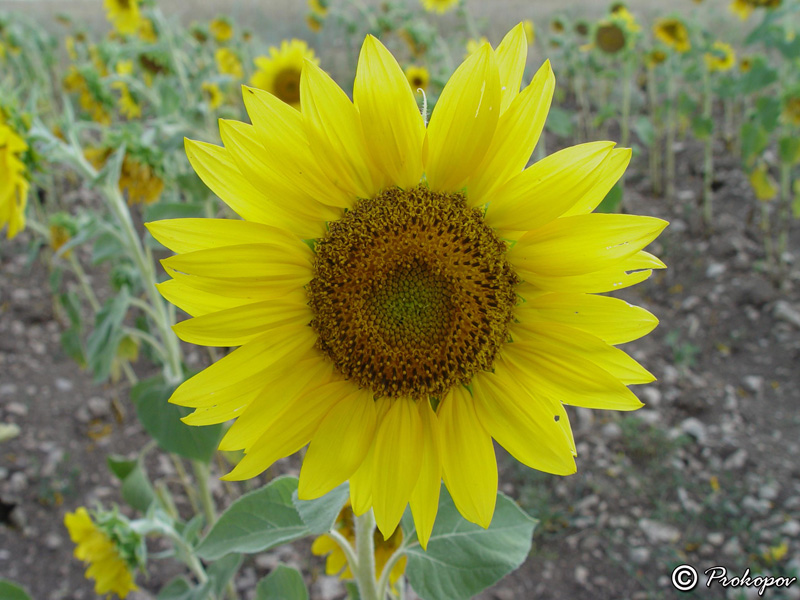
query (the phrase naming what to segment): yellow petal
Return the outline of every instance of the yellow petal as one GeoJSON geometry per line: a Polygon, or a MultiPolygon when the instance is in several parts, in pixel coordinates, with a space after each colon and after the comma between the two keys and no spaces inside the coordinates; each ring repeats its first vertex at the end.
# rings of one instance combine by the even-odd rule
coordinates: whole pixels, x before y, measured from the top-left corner
{"type": "Polygon", "coordinates": [[[486,222],[496,229],[513,230],[532,230],[543,226],[562,214],[595,186],[603,172],[602,166],[614,146],[613,142],[592,142],[567,148],[546,157],[525,170],[495,191],[486,213],[486,222]]]}
{"type": "Polygon", "coordinates": [[[573,474],[576,470],[572,451],[558,423],[564,413],[564,408],[560,403],[532,393],[523,387],[512,377],[511,371],[502,360],[495,362],[495,373],[479,373],[472,380],[475,410],[480,422],[494,439],[519,461],[532,468],[551,473],[562,475],[573,474]]]}
{"type": "MultiPolygon", "coordinates": [[[[372,478],[374,462],[375,440],[375,436],[373,436],[373,442],[360,466],[350,479],[350,496],[351,506],[355,515],[360,516],[372,507],[372,478]]],[[[376,431],[382,422],[390,407],[392,401],[386,396],[376,399],[376,431]]]]}
{"type": "Polygon", "coordinates": [[[182,253],[233,245],[277,242],[287,244],[297,241],[296,237],[286,230],[254,222],[225,219],[199,218],[185,218],[181,219],[168,219],[144,224],[153,237],[166,247],[176,253],[182,253]]]}
{"type": "Polygon", "coordinates": [[[301,348],[311,349],[316,341],[316,336],[309,326],[288,325],[269,332],[240,347],[181,384],[172,395],[170,402],[178,405],[194,407],[212,405],[223,400],[225,395],[238,393],[247,385],[259,386],[259,374],[286,355],[301,348]]]}
{"type": "Polygon", "coordinates": [[[517,95],[513,103],[501,116],[490,147],[480,166],[470,178],[467,184],[468,201],[471,206],[480,206],[493,199],[492,195],[494,191],[520,172],[526,165],[541,134],[550,106],[555,85],[555,77],[547,60],[538,71],[531,82],[522,93],[517,95]]]}
{"type": "Polygon", "coordinates": [[[527,58],[527,51],[528,47],[523,25],[520,23],[509,31],[498,46],[495,52],[497,61],[501,90],[501,114],[507,110],[519,93],[527,58]]]}
{"type": "Polygon", "coordinates": [[[570,208],[564,212],[562,216],[569,216],[590,213],[596,209],[614,185],[623,175],[631,160],[632,152],[631,148],[614,148],[601,167],[602,173],[593,187],[570,208]]]}
{"type": "Polygon", "coordinates": [[[323,71],[310,61],[306,59],[301,77],[301,104],[305,127],[311,149],[318,163],[334,184],[350,195],[365,198],[373,197],[385,185],[385,178],[374,165],[370,157],[358,112],[341,88],[323,71]]]}
{"type": "Polygon", "coordinates": [[[372,157],[391,183],[403,188],[409,188],[418,185],[423,171],[422,156],[422,146],[425,135],[425,126],[412,91],[402,69],[388,50],[373,35],[368,35],[361,49],[354,87],[354,103],[360,115],[367,146],[372,157]]]}
{"type": "Polygon", "coordinates": [[[225,148],[206,143],[185,139],[185,146],[187,157],[200,178],[218,197],[243,219],[287,229],[305,238],[319,237],[324,231],[324,222],[313,223],[281,211],[274,203],[248,181],[239,170],[235,162],[225,148]]]}
{"type": "Polygon", "coordinates": [[[653,269],[667,268],[665,264],[654,256],[644,251],[640,251],[627,259],[608,267],[590,273],[572,276],[548,276],[529,273],[525,274],[525,281],[516,290],[521,296],[526,297],[526,289],[534,289],[540,291],[548,291],[590,293],[602,293],[625,288],[641,282],[649,278],[653,269]]]}
{"type": "Polygon", "coordinates": [[[267,152],[257,136],[253,126],[236,121],[220,119],[219,124],[221,137],[229,154],[234,160],[242,175],[272,199],[272,205],[278,209],[287,212],[305,220],[325,222],[339,218],[341,210],[321,203],[314,197],[300,189],[287,174],[293,172],[286,170],[286,166],[274,161],[271,154],[267,152]]]}
{"type": "Polygon", "coordinates": [[[421,421],[423,437],[422,460],[419,478],[410,498],[410,506],[413,516],[418,539],[422,548],[426,550],[438,509],[442,474],[441,459],[442,453],[438,419],[427,399],[422,399],[417,403],[421,421]]]}
{"type": "Polygon", "coordinates": [[[615,214],[589,214],[556,219],[543,227],[526,233],[509,251],[507,255],[515,270],[525,278],[528,273],[543,275],[560,276],[581,275],[609,267],[635,254],[658,236],[669,223],[657,218],[633,215],[615,214]]]}
{"type": "Polygon", "coordinates": [[[423,440],[421,419],[414,400],[406,398],[398,398],[392,400],[392,405],[380,424],[376,434],[372,478],[372,491],[373,505],[377,526],[386,539],[392,534],[399,523],[420,474],[423,440]]]}
{"type": "Polygon", "coordinates": [[[317,163],[310,149],[301,113],[273,95],[260,89],[243,86],[243,97],[248,114],[255,128],[257,137],[263,147],[265,160],[295,188],[325,204],[332,206],[351,208],[355,197],[334,186],[317,163]]]}
{"type": "Polygon", "coordinates": [[[286,409],[291,418],[279,419],[265,427],[261,436],[246,453],[244,457],[231,472],[221,478],[225,480],[242,480],[251,478],[261,473],[272,465],[276,460],[290,455],[299,450],[308,443],[322,420],[334,405],[354,390],[353,384],[346,381],[336,381],[325,385],[297,399],[286,409]]]}
{"type": "Polygon", "coordinates": [[[198,345],[227,347],[242,345],[269,330],[284,325],[308,325],[314,316],[308,305],[305,291],[301,288],[292,294],[277,299],[249,304],[186,320],[173,326],[173,330],[181,340],[198,345]]]}
{"type": "Polygon", "coordinates": [[[317,499],[332,490],[350,477],[362,463],[372,443],[376,424],[376,410],[372,392],[368,390],[357,390],[353,385],[353,392],[344,398],[330,410],[314,434],[303,462],[299,478],[298,495],[301,500],[317,499]]]}
{"type": "Polygon", "coordinates": [[[653,314],[643,308],[632,305],[620,299],[589,294],[569,293],[551,293],[538,296],[515,307],[514,313],[522,323],[543,322],[560,323],[591,334],[610,344],[621,344],[640,338],[648,334],[657,326],[658,320],[653,314]]]}
{"type": "Polygon", "coordinates": [[[333,551],[339,547],[337,543],[332,538],[326,534],[323,534],[316,538],[312,544],[311,551],[315,556],[321,556],[333,551]]]}
{"type": "Polygon", "coordinates": [[[490,45],[485,43],[481,48],[465,60],[448,81],[433,111],[427,131],[427,157],[426,174],[431,189],[443,192],[452,192],[461,189],[469,177],[480,165],[491,143],[498,122],[500,110],[500,84],[496,61],[490,45]]]}
{"type": "Polygon", "coordinates": [[[559,323],[541,322],[512,323],[510,331],[515,340],[529,342],[537,346],[542,352],[546,352],[566,358],[574,357],[575,361],[588,360],[608,373],[625,385],[649,383],[655,380],[654,376],[623,351],[610,345],[593,335],[559,323]]]}
{"type": "Polygon", "coordinates": [[[513,372],[517,379],[527,387],[548,397],[557,398],[564,404],[591,408],[613,410],[635,410],[643,405],[634,394],[618,379],[594,363],[591,359],[576,353],[568,353],[556,344],[545,341],[540,345],[541,337],[536,343],[525,340],[507,344],[502,348],[503,358],[514,368],[513,372]]]}
{"type": "Polygon", "coordinates": [[[475,404],[469,391],[460,386],[455,386],[447,397],[443,399],[438,409],[438,414],[441,427],[442,453],[442,464],[444,480],[457,508],[464,518],[485,528],[489,527],[494,511],[498,485],[497,465],[491,437],[482,426],[475,409],[475,404]]]}
{"type": "Polygon", "coordinates": [[[186,285],[176,280],[171,279],[156,285],[157,289],[166,300],[192,316],[198,316],[244,305],[251,301],[245,298],[232,298],[219,295],[215,293],[201,291],[186,285]]]}

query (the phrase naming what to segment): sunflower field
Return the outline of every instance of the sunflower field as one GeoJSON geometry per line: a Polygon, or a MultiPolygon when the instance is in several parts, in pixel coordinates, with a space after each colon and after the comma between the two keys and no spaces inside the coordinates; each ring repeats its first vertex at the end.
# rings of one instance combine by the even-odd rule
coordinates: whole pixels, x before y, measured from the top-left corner
{"type": "Polygon", "coordinates": [[[674,3],[569,1],[341,0],[177,4],[174,0],[0,0],[0,600],[77,600],[96,597],[169,600],[393,600],[671,598],[696,587],[709,598],[800,598],[800,417],[800,229],[800,0],[680,0],[674,3]]]}

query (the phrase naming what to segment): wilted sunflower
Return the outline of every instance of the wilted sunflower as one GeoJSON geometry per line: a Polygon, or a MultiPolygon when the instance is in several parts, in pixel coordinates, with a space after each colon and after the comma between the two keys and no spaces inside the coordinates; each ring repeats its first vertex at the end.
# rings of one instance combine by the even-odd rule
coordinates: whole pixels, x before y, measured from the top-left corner
{"type": "Polygon", "coordinates": [[[493,517],[498,481],[492,437],[525,465],[559,475],[575,472],[575,447],[564,405],[631,411],[642,405],[626,385],[653,381],[654,377],[614,345],[644,336],[658,323],[653,314],[620,300],[597,295],[641,282],[664,263],[642,250],[667,224],[660,219],[620,214],[590,214],[625,170],[631,153],[605,141],[567,148],[525,169],[543,126],[556,82],[547,62],[520,93],[528,46],[520,23],[494,51],[487,43],[463,62],[448,81],[426,126],[401,67],[376,37],[367,36],[360,53],[352,103],[334,81],[312,62],[306,60],[301,79],[301,112],[268,93],[245,87],[244,101],[253,124],[220,121],[223,147],[187,140],[187,155],[201,179],[245,220],[181,219],[147,224],[153,236],[178,254],[161,262],[172,280],[158,286],[164,297],[195,317],[173,327],[186,342],[215,346],[242,346],[178,387],[169,401],[196,409],[184,422],[198,426],[236,419],[219,445],[222,450],[244,450],[244,457],[225,479],[253,478],[277,460],[310,444],[301,467],[299,498],[318,498],[349,478],[352,507],[357,516],[372,508],[383,537],[391,536],[409,502],[420,543],[425,548],[435,520],[442,478],[463,517],[486,528],[493,517]]]}
{"type": "Polygon", "coordinates": [[[244,73],[241,61],[235,51],[226,47],[216,49],[215,56],[215,61],[218,69],[221,74],[229,75],[233,78],[238,80],[242,78],[244,73]]]}
{"type": "Polygon", "coordinates": [[[25,211],[29,186],[25,166],[21,159],[22,154],[27,151],[28,147],[25,141],[5,121],[2,111],[0,109],[0,231],[7,223],[8,227],[6,234],[8,240],[14,237],[25,227],[25,211]]]}
{"type": "Polygon", "coordinates": [[[282,41],[280,47],[269,47],[270,56],[260,56],[253,59],[257,69],[252,76],[250,82],[252,86],[269,92],[288,104],[300,108],[300,87],[301,73],[305,59],[319,65],[319,60],[315,55],[313,49],[309,48],[305,41],[296,39],[282,41]]]}
{"type": "Polygon", "coordinates": [[[119,34],[126,35],[130,35],[136,33],[140,25],[140,21],[139,0],[104,0],[104,5],[106,9],[108,19],[119,34]]]}
{"type": "Polygon", "coordinates": [[[778,193],[778,189],[775,180],[770,176],[766,164],[761,163],[750,173],[749,178],[750,183],[758,200],[763,202],[767,202],[774,199],[778,193]]]}
{"type": "Polygon", "coordinates": [[[421,66],[409,65],[404,72],[414,94],[418,89],[427,90],[430,78],[427,68],[421,66]]]}
{"type": "Polygon", "coordinates": [[[95,580],[95,592],[100,595],[113,593],[124,599],[130,592],[138,589],[134,581],[134,571],[137,565],[135,556],[126,556],[125,548],[103,528],[99,527],[92,519],[84,507],[80,507],[73,513],[67,513],[64,518],[64,523],[68,530],[71,539],[76,545],[74,556],[89,565],[84,576],[95,580]]]}
{"type": "Polygon", "coordinates": [[[441,14],[446,12],[454,8],[459,5],[460,0],[420,0],[425,10],[429,12],[435,12],[441,14]]]}
{"type": "Polygon", "coordinates": [[[731,45],[717,40],[712,46],[709,52],[704,53],[704,60],[709,71],[716,72],[722,72],[730,70],[736,63],[735,54],[731,45]]]}
{"type": "MultiPolygon", "coordinates": [[[[323,534],[314,540],[311,549],[313,554],[319,556],[327,555],[325,571],[327,575],[339,575],[341,579],[353,579],[354,577],[344,552],[333,538],[327,534],[323,534]]],[[[403,540],[402,529],[398,526],[390,536],[385,539],[376,531],[374,535],[374,546],[375,576],[379,579],[388,561],[401,545],[403,540]]],[[[349,501],[342,509],[333,528],[353,545],[355,545],[355,517],[349,501]]],[[[393,587],[403,574],[406,566],[407,557],[403,556],[395,563],[389,576],[389,583],[393,587]]]]}
{"type": "Polygon", "coordinates": [[[656,21],[653,27],[653,33],[656,38],[671,48],[682,53],[689,51],[691,47],[688,30],[682,21],[676,18],[663,18],[656,21]]]}

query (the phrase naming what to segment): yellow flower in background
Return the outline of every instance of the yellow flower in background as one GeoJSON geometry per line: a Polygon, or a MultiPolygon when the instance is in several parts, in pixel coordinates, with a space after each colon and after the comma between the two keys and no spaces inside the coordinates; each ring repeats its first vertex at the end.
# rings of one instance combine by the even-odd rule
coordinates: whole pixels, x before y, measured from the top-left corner
{"type": "Polygon", "coordinates": [[[612,21],[600,23],[595,32],[594,45],[606,54],[616,54],[625,48],[627,40],[626,33],[620,25],[612,21]]]}
{"type": "Polygon", "coordinates": [[[729,10],[738,16],[742,20],[748,19],[752,12],[757,8],[775,9],[781,5],[781,0],[733,0],[729,6],[729,10]]]}
{"type": "Polygon", "coordinates": [[[210,109],[215,110],[221,106],[225,100],[218,84],[209,82],[203,82],[201,87],[209,103],[210,109]]]}
{"type": "MultiPolygon", "coordinates": [[[[64,41],[66,50],[70,60],[74,61],[78,61],[78,56],[76,48],[76,39],[72,36],[66,36],[64,41]]],[[[0,44],[0,56],[2,56],[2,44],[0,44]]]]}
{"type": "Polygon", "coordinates": [[[519,91],[528,54],[523,25],[518,24],[495,50],[485,43],[455,71],[444,88],[426,126],[401,66],[375,37],[366,37],[359,58],[352,101],[322,69],[306,60],[301,78],[301,112],[260,89],[244,88],[244,101],[252,124],[221,120],[223,147],[188,140],[187,156],[200,178],[243,219],[175,219],[146,224],[156,239],[177,254],[161,262],[172,279],[158,286],[164,297],[193,316],[173,328],[186,343],[239,348],[179,386],[169,402],[196,409],[183,420],[194,426],[235,420],[219,444],[222,451],[243,450],[244,456],[225,480],[248,480],[309,443],[299,475],[299,498],[316,499],[348,479],[354,514],[372,510],[384,539],[392,535],[409,503],[421,546],[426,547],[436,515],[442,478],[463,517],[486,528],[492,519],[499,480],[492,438],[531,468],[564,475],[575,472],[575,446],[564,405],[630,411],[642,405],[627,385],[652,382],[654,377],[615,345],[643,337],[658,323],[645,309],[599,294],[637,284],[665,264],[643,250],[667,225],[660,219],[623,214],[591,214],[626,169],[632,151],[598,141],[564,149],[525,168],[541,133],[556,83],[549,63],[543,64],[524,91],[519,91]]]}
{"type": "Polygon", "coordinates": [[[93,121],[102,125],[109,125],[111,122],[111,115],[104,103],[95,97],[86,79],[80,71],[73,64],[68,71],[63,81],[65,91],[70,92],[78,93],[80,106],[88,113],[93,121]]]}
{"type": "Polygon", "coordinates": [[[717,40],[712,46],[711,51],[704,54],[705,64],[709,71],[714,72],[723,72],[732,69],[736,63],[735,54],[731,45],[717,40]]]}
{"type": "Polygon", "coordinates": [[[158,40],[158,35],[153,22],[151,19],[142,17],[137,32],[138,37],[143,41],[150,43],[156,43],[158,40]]]}
{"type": "Polygon", "coordinates": [[[123,194],[127,194],[128,205],[141,204],[151,204],[157,201],[163,191],[164,184],[162,179],[157,175],[153,167],[126,154],[123,160],[120,176],[119,185],[120,190],[123,194]]]}
{"type": "MultiPolygon", "coordinates": [[[[354,579],[353,574],[342,549],[331,536],[324,534],[315,539],[311,548],[313,554],[317,556],[327,555],[325,573],[330,576],[339,575],[341,579],[354,579]]],[[[401,546],[403,540],[402,529],[398,526],[392,534],[385,539],[376,529],[374,536],[374,544],[375,576],[376,580],[380,578],[387,563],[396,550],[401,546]]],[[[338,516],[333,529],[338,532],[354,546],[355,542],[355,517],[349,501],[338,516]]],[[[405,571],[407,557],[403,556],[395,563],[389,576],[389,582],[393,588],[405,571]]]]}
{"type": "Polygon", "coordinates": [[[653,68],[658,65],[664,63],[667,57],[665,52],[658,49],[654,49],[646,54],[645,59],[645,63],[648,68],[653,68]]]}
{"type": "Polygon", "coordinates": [[[464,56],[465,60],[467,58],[476,52],[484,45],[488,43],[488,39],[484,36],[482,36],[477,40],[473,39],[469,39],[466,44],[466,53],[464,56]]]}
{"type": "Polygon", "coordinates": [[[128,85],[122,81],[116,81],[111,84],[112,88],[117,90],[121,93],[118,102],[118,106],[120,113],[128,119],[136,119],[142,116],[141,106],[139,104],[130,92],[128,85]]]}
{"type": "Polygon", "coordinates": [[[324,24],[324,20],[319,15],[312,13],[305,16],[307,26],[312,32],[317,33],[322,30],[324,24]]]}
{"type": "Polygon", "coordinates": [[[752,59],[748,57],[744,57],[739,60],[739,68],[740,72],[745,73],[749,72],[752,67],[752,59]]]}
{"type": "Polygon", "coordinates": [[[527,42],[529,46],[535,43],[535,28],[534,24],[532,20],[527,19],[522,21],[523,26],[527,42]]]}
{"type": "Polygon", "coordinates": [[[139,0],[104,0],[104,5],[107,12],[107,18],[112,24],[117,33],[124,35],[128,35],[136,33],[140,25],[140,21],[139,0]]]}
{"type": "Polygon", "coordinates": [[[783,115],[784,119],[789,123],[796,126],[800,126],[800,96],[787,97],[784,102],[783,115]]]}
{"type": "Polygon", "coordinates": [[[777,185],[774,179],[770,176],[766,165],[761,163],[750,173],[749,180],[757,199],[763,202],[769,201],[775,198],[778,193],[777,185]]]}
{"type": "Polygon", "coordinates": [[[409,65],[404,72],[413,92],[416,93],[419,88],[426,92],[430,78],[427,68],[421,66],[409,65]]]}
{"type": "Polygon", "coordinates": [[[672,49],[682,53],[689,52],[691,45],[688,30],[685,25],[681,20],[674,18],[663,18],[656,21],[653,27],[653,33],[656,38],[672,49]]]}
{"type": "Polygon", "coordinates": [[[215,59],[217,68],[221,74],[229,75],[235,79],[240,79],[244,76],[242,64],[236,52],[229,48],[218,48],[215,53],[215,59]]]}
{"type": "Polygon", "coordinates": [[[25,211],[29,186],[25,166],[21,159],[22,154],[27,151],[28,147],[25,141],[6,122],[0,110],[0,230],[8,224],[6,235],[8,240],[13,238],[25,227],[25,211]]]}
{"type": "Polygon", "coordinates": [[[327,16],[329,9],[328,0],[308,0],[308,7],[312,14],[323,19],[327,16]]]}
{"type": "Polygon", "coordinates": [[[635,33],[639,32],[641,28],[634,16],[628,9],[623,6],[612,13],[615,20],[617,20],[621,22],[623,26],[628,32],[635,33]]]}
{"type": "Polygon", "coordinates": [[[451,10],[459,5],[460,0],[420,0],[425,10],[429,12],[434,12],[442,14],[451,10]]]}
{"type": "Polygon", "coordinates": [[[221,43],[230,40],[233,36],[233,27],[227,19],[218,17],[212,20],[209,25],[209,31],[216,41],[221,43]]]}
{"type": "Polygon", "coordinates": [[[76,545],[74,556],[89,565],[84,576],[95,580],[95,592],[99,595],[109,594],[113,593],[124,599],[130,592],[138,589],[134,581],[134,574],[130,564],[123,557],[113,539],[93,522],[85,508],[80,507],[73,513],[67,513],[64,518],[64,523],[68,530],[71,539],[76,545]]]}
{"type": "Polygon", "coordinates": [[[319,60],[304,40],[292,39],[282,41],[280,47],[269,47],[270,56],[258,56],[253,60],[257,69],[251,78],[250,84],[255,87],[270,92],[284,102],[296,108],[300,107],[301,94],[300,89],[301,73],[304,61],[309,60],[318,66],[319,60]]]}

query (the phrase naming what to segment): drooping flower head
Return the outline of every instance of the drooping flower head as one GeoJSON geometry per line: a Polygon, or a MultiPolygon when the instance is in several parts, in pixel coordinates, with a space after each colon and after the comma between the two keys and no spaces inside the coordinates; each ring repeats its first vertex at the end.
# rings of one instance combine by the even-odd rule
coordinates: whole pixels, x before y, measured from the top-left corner
{"type": "Polygon", "coordinates": [[[107,12],[107,18],[112,24],[116,32],[122,35],[131,35],[136,33],[140,26],[140,21],[141,17],[139,9],[139,0],[104,0],[104,5],[107,12]]]}
{"type": "MultiPolygon", "coordinates": [[[[344,552],[333,538],[327,534],[323,534],[314,540],[311,550],[314,555],[321,556],[327,555],[325,571],[327,575],[339,575],[341,579],[353,579],[354,576],[347,562],[347,558],[344,552]]],[[[402,529],[398,526],[392,534],[385,539],[376,529],[374,537],[375,578],[379,579],[388,561],[401,545],[403,540],[402,529]]],[[[355,516],[349,502],[340,512],[333,529],[338,532],[354,546],[356,541],[355,528],[355,516]]],[[[393,565],[389,578],[389,582],[393,588],[405,570],[407,557],[403,556],[393,565]]]]}
{"type": "Polygon", "coordinates": [[[704,54],[705,64],[709,71],[714,72],[723,72],[731,69],[736,65],[735,53],[731,45],[720,41],[715,41],[710,50],[704,54]]]}
{"type": "Polygon", "coordinates": [[[0,230],[8,224],[6,235],[9,240],[14,237],[25,227],[25,211],[29,186],[25,164],[22,160],[22,155],[28,150],[28,146],[24,139],[16,132],[6,120],[2,110],[0,110],[0,230]]]}
{"type": "Polygon", "coordinates": [[[115,513],[98,514],[94,521],[85,508],[80,506],[74,513],[67,513],[64,518],[64,523],[68,530],[71,539],[76,545],[74,552],[75,557],[89,565],[85,573],[86,579],[95,579],[95,592],[99,595],[114,594],[124,599],[130,592],[138,589],[134,580],[134,571],[142,563],[143,548],[141,538],[127,527],[127,520],[115,513]]]}
{"type": "Polygon", "coordinates": [[[680,19],[674,18],[664,18],[656,21],[653,27],[653,33],[656,38],[675,51],[682,53],[688,52],[691,47],[690,39],[688,30],[685,25],[680,19]]]}
{"type": "Polygon", "coordinates": [[[487,42],[470,55],[448,80],[426,125],[400,65],[377,39],[368,35],[361,49],[352,101],[313,61],[305,61],[300,84],[300,112],[265,91],[245,87],[243,96],[252,124],[221,120],[222,147],[187,140],[187,154],[198,175],[244,220],[188,219],[148,223],[152,235],[177,254],[161,262],[172,279],[159,286],[162,295],[194,317],[175,325],[175,333],[188,343],[240,347],[181,385],[169,401],[197,409],[184,421],[197,426],[236,419],[219,445],[222,450],[244,450],[244,457],[226,479],[248,479],[309,443],[300,474],[299,497],[312,500],[349,479],[352,508],[357,516],[372,508],[384,538],[392,535],[409,503],[420,543],[425,548],[434,523],[442,478],[464,518],[486,527],[492,520],[498,483],[493,438],[523,464],[552,473],[573,474],[575,448],[564,404],[627,411],[642,405],[626,385],[653,381],[654,377],[616,346],[647,334],[658,322],[648,311],[600,294],[639,283],[664,264],[643,249],[667,224],[659,219],[621,214],[591,214],[627,167],[631,151],[599,141],[568,148],[525,168],[544,125],[556,82],[548,62],[520,92],[528,45],[521,23],[494,50],[487,42]]]}
{"type": "Polygon", "coordinates": [[[280,47],[270,47],[270,56],[260,56],[253,59],[257,69],[250,79],[251,85],[268,92],[296,108],[300,107],[300,87],[301,73],[305,59],[319,65],[319,61],[312,50],[302,39],[282,40],[280,47]]]}

